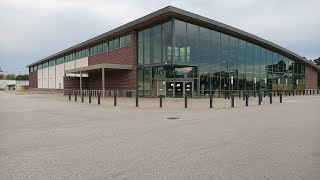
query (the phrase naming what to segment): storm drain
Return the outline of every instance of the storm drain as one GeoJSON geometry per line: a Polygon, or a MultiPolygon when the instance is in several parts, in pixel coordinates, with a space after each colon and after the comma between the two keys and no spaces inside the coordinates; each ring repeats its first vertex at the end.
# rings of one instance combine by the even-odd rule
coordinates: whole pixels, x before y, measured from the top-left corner
{"type": "Polygon", "coordinates": [[[181,118],[176,117],[169,117],[166,119],[171,120],[177,120],[181,118]]]}

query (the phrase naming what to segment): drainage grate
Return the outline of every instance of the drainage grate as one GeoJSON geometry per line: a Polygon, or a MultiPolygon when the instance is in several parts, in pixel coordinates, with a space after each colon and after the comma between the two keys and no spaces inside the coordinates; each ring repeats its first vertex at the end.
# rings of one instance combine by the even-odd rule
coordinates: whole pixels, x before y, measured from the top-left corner
{"type": "Polygon", "coordinates": [[[166,119],[171,120],[177,120],[181,118],[176,117],[169,117],[166,119]]]}

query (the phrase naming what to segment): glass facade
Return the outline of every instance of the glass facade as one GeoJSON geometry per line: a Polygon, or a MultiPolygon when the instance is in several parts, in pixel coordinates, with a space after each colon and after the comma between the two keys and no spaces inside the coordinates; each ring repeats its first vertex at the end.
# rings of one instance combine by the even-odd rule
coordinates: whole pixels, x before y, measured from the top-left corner
{"type": "Polygon", "coordinates": [[[222,96],[224,92],[233,91],[246,91],[251,94],[259,91],[304,89],[305,73],[305,66],[283,55],[248,41],[213,30],[176,19],[172,19],[167,22],[143,29],[138,32],[138,72],[137,80],[138,90],[140,96],[157,96],[161,95],[177,97],[181,94],[185,95],[189,94],[193,96],[208,96],[212,94],[215,96],[222,96]]]}

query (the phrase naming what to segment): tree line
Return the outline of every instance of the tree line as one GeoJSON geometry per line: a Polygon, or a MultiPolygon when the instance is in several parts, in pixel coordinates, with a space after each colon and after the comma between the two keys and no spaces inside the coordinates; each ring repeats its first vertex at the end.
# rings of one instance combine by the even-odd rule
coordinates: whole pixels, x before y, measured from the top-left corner
{"type": "Polygon", "coordinates": [[[29,76],[28,74],[20,75],[16,76],[15,74],[11,74],[3,75],[5,74],[0,74],[0,79],[3,80],[29,80],[29,76]]]}

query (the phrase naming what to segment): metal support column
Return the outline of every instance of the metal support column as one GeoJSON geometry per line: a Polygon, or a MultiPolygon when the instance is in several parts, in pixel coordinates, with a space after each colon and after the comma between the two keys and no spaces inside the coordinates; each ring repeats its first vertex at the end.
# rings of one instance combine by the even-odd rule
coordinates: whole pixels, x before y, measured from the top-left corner
{"type": "Polygon", "coordinates": [[[102,97],[105,97],[105,70],[106,69],[102,68],[102,97]]]}
{"type": "Polygon", "coordinates": [[[80,71],[80,94],[82,94],[82,71],[80,71]]]}

